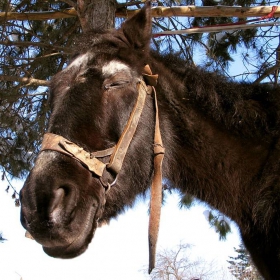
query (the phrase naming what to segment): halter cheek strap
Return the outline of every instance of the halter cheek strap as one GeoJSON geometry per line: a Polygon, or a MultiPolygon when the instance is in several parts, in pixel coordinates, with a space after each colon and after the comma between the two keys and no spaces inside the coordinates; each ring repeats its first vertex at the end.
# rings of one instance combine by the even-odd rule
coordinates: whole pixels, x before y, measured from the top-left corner
{"type": "Polygon", "coordinates": [[[113,171],[116,175],[120,172],[126,154],[132,139],[138,126],[139,120],[145,104],[146,95],[148,94],[148,89],[143,80],[141,80],[138,85],[138,93],[139,91],[138,97],[132,112],[123,132],[110,159],[110,161],[107,167],[108,170],[113,171]]]}

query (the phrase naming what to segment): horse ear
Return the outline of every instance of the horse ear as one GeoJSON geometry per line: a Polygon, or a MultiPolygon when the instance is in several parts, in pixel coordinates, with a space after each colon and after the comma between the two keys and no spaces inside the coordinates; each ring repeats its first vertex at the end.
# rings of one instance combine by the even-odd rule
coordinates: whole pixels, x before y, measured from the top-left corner
{"type": "Polygon", "coordinates": [[[150,44],[152,24],[151,15],[151,5],[150,1],[147,1],[144,7],[135,15],[131,18],[124,22],[121,28],[121,30],[129,43],[134,49],[140,49],[138,50],[148,49],[150,44]]]}

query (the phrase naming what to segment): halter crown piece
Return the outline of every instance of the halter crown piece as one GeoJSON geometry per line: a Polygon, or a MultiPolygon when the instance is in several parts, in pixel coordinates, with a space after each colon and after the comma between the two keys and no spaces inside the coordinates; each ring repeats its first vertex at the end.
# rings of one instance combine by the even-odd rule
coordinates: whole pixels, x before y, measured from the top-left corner
{"type": "Polygon", "coordinates": [[[115,146],[108,149],[89,153],[79,146],[63,137],[52,133],[46,133],[43,138],[41,152],[47,150],[56,151],[71,157],[84,165],[87,169],[98,177],[101,183],[107,191],[117,182],[117,178],[122,166],[123,162],[131,141],[137,128],[138,124],[145,102],[146,94],[154,94],[155,112],[154,153],[154,173],[151,187],[150,210],[148,237],[149,241],[149,274],[155,266],[156,246],[158,237],[160,218],[162,199],[162,163],[165,150],[163,147],[159,124],[158,108],[157,101],[156,92],[154,87],[157,83],[158,75],[153,75],[149,65],[145,65],[143,73],[143,79],[140,80],[138,86],[138,97],[133,109],[122,134],[118,142],[115,146]],[[105,171],[115,175],[113,182],[104,182],[102,176],[105,171]],[[102,158],[110,156],[109,164],[102,162],[97,158],[102,158]]]}

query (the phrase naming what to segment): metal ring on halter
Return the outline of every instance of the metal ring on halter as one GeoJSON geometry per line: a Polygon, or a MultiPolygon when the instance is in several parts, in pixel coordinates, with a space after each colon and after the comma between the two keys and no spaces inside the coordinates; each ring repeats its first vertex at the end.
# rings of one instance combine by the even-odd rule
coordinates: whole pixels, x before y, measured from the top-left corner
{"type": "Polygon", "coordinates": [[[107,182],[106,184],[103,180],[101,176],[99,179],[100,181],[103,186],[106,190],[107,193],[113,185],[114,186],[116,184],[118,176],[118,174],[117,174],[113,182],[111,183],[107,182]]]}

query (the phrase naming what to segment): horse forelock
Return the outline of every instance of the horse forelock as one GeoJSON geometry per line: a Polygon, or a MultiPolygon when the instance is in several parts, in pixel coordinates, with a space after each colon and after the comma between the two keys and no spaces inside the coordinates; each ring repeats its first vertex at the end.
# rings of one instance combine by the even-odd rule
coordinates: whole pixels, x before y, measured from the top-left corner
{"type": "Polygon", "coordinates": [[[109,77],[117,73],[118,72],[122,71],[129,72],[129,66],[121,62],[116,60],[113,60],[105,64],[104,65],[102,68],[102,73],[104,77],[109,77]]]}

